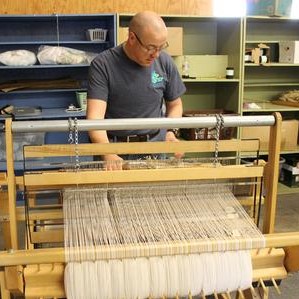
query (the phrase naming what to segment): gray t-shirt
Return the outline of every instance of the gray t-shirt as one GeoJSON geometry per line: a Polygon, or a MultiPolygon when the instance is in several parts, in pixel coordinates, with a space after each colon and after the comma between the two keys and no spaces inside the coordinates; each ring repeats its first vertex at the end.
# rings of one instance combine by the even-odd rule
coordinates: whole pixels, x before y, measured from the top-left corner
{"type": "MultiPolygon", "coordinates": [[[[163,100],[167,101],[171,101],[176,99],[184,93],[186,89],[175,66],[171,57],[166,53],[162,51],[157,59],[148,67],[141,66],[127,57],[121,45],[114,48],[109,49],[99,54],[92,62],[89,71],[88,97],[94,99],[99,99],[107,101],[107,108],[105,118],[140,118],[163,117],[163,100]]],[[[139,130],[138,132],[134,131],[108,132],[115,135],[142,134],[154,131],[152,130],[139,130]]]]}

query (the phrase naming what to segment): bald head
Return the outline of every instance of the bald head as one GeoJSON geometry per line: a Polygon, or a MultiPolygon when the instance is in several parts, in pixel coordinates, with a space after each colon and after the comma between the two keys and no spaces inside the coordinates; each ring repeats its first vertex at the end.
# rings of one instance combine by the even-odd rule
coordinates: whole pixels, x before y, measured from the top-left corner
{"type": "Polygon", "coordinates": [[[151,65],[155,59],[159,56],[161,51],[167,47],[167,30],[166,26],[164,22],[160,16],[154,12],[149,11],[145,11],[136,14],[130,22],[129,26],[128,39],[124,44],[123,48],[128,57],[140,65],[147,67],[151,65]]]}
{"type": "Polygon", "coordinates": [[[137,13],[132,19],[129,25],[129,31],[132,31],[140,35],[141,35],[149,31],[150,31],[157,34],[167,34],[167,29],[165,24],[163,20],[159,15],[154,12],[150,11],[142,11],[144,12],[137,13]]]}

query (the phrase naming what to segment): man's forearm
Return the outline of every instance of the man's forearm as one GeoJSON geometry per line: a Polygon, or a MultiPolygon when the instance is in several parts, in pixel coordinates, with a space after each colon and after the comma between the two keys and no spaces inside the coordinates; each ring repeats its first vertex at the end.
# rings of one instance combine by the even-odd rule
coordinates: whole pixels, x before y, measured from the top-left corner
{"type": "Polygon", "coordinates": [[[171,118],[182,117],[183,112],[183,108],[181,99],[179,98],[174,101],[167,104],[167,107],[166,116],[171,118]]]}
{"type": "Polygon", "coordinates": [[[99,131],[90,131],[89,134],[90,138],[93,143],[109,143],[109,138],[108,140],[107,132],[102,130],[101,131],[97,130],[99,131]]]}

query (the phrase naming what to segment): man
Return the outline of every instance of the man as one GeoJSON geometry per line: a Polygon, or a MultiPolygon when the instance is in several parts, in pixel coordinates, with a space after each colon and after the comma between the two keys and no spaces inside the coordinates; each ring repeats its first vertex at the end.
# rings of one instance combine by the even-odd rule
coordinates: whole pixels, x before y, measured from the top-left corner
{"type": "MultiPolygon", "coordinates": [[[[154,12],[146,11],[135,15],[130,22],[127,41],[121,45],[103,52],[98,55],[91,64],[89,75],[87,119],[120,118],[182,117],[182,102],[180,97],[186,89],[170,56],[162,50],[167,48],[167,29],[163,19],[154,12]]],[[[173,131],[157,130],[99,131],[90,131],[91,142],[102,143],[128,141],[177,141],[173,131]]],[[[121,161],[121,157],[117,155],[106,155],[102,157],[104,161],[121,161]]],[[[108,169],[118,169],[122,163],[110,163],[108,169]]]]}

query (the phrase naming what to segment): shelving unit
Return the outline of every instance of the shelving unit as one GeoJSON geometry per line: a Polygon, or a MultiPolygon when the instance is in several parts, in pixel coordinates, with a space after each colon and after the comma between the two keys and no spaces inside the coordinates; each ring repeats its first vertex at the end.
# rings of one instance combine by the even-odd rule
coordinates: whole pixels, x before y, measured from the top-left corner
{"type": "MultiPolygon", "coordinates": [[[[241,74],[242,66],[241,54],[242,44],[242,20],[239,18],[220,18],[206,17],[184,16],[174,16],[162,16],[168,28],[169,27],[179,27],[183,28],[183,55],[192,57],[194,55],[204,55],[208,58],[212,55],[225,55],[227,60],[226,65],[221,71],[223,75],[213,77],[201,75],[196,77],[196,79],[183,79],[187,88],[187,92],[182,98],[183,100],[184,110],[223,109],[240,113],[241,74]],[[234,67],[234,79],[225,79],[225,70],[226,66],[234,67]]],[[[128,27],[132,15],[120,14],[118,24],[119,27],[128,27]]],[[[203,61],[201,65],[196,66],[201,74],[208,71],[210,67],[209,62],[203,61]]],[[[181,62],[182,57],[173,57],[178,66],[178,70],[181,71],[181,62]]],[[[191,68],[193,61],[189,60],[191,68]]]]}
{"type": "Polygon", "coordinates": [[[279,63],[279,42],[288,40],[290,41],[299,40],[299,20],[276,17],[248,17],[244,19],[244,49],[253,46],[257,47],[261,43],[268,45],[270,48],[270,61],[264,64],[244,63],[242,112],[245,114],[252,113],[280,111],[285,118],[294,118],[299,119],[299,109],[294,107],[271,104],[271,100],[277,99],[281,93],[291,90],[299,89],[299,79],[298,75],[299,69],[299,64],[295,64],[279,63]],[[260,108],[248,109],[248,103],[256,103],[260,108]]]}
{"type": "MultiPolygon", "coordinates": [[[[33,52],[37,55],[39,47],[44,45],[66,47],[91,53],[95,56],[101,52],[116,45],[116,14],[92,14],[90,15],[0,15],[0,53],[15,50],[28,50],[33,52]],[[87,36],[87,29],[102,28],[107,30],[106,40],[100,41],[90,40],[87,36]]],[[[75,64],[59,64],[47,65],[38,63],[28,66],[12,66],[0,65],[0,87],[7,83],[14,81],[29,81],[41,82],[52,81],[65,78],[70,79],[73,83],[65,86],[55,85],[50,88],[20,88],[7,92],[0,90],[0,107],[8,105],[12,105],[16,107],[37,107],[41,109],[41,114],[31,115],[20,115],[16,116],[16,120],[23,119],[67,119],[71,117],[81,118],[85,117],[85,111],[76,111],[68,112],[67,109],[71,104],[77,106],[76,95],[77,91],[86,91],[89,63],[75,64]]],[[[44,140],[45,143],[68,143],[68,133],[46,133],[44,140]]],[[[84,142],[88,141],[88,134],[80,134],[80,142],[84,142]]],[[[21,162],[16,160],[16,170],[23,167],[21,162]]],[[[0,161],[0,169],[5,169],[5,160],[0,161]]],[[[0,145],[3,146],[3,140],[1,140],[0,145]]]]}
{"type": "MultiPolygon", "coordinates": [[[[242,113],[244,115],[264,113],[262,114],[271,113],[277,111],[281,113],[284,120],[291,119],[295,119],[299,120],[299,107],[295,107],[283,105],[272,104],[272,100],[277,100],[282,93],[292,90],[299,90],[299,63],[279,63],[279,43],[282,41],[292,41],[299,40],[299,20],[279,17],[248,17],[244,19],[244,50],[252,47],[256,47],[260,44],[265,44],[270,47],[270,61],[264,64],[244,63],[243,72],[242,113]],[[249,108],[251,103],[256,103],[258,107],[249,108]]],[[[289,154],[299,154],[299,145],[294,144],[294,146],[282,145],[281,153],[284,155],[289,154]]],[[[279,186],[279,193],[282,194],[299,192],[299,188],[291,188],[280,183],[279,186]]],[[[293,136],[296,144],[297,137],[293,136]]],[[[264,150],[261,154],[268,154],[264,150]]]]}
{"type": "MultiPolygon", "coordinates": [[[[299,69],[299,64],[295,64],[279,63],[279,42],[288,40],[290,41],[299,40],[299,20],[276,17],[248,17],[244,19],[244,50],[253,45],[256,47],[261,43],[268,45],[270,48],[270,61],[264,64],[244,63],[243,85],[242,114],[257,113],[270,113],[276,111],[280,111],[284,119],[299,119],[299,109],[295,107],[274,104],[270,101],[277,99],[284,92],[291,90],[299,89],[299,79],[298,75],[299,69]],[[251,102],[257,104],[260,108],[249,108],[251,102]]],[[[293,151],[297,151],[297,146],[293,151]]]]}
{"type": "MultiPolygon", "coordinates": [[[[0,53],[13,50],[28,50],[37,54],[39,47],[43,45],[67,47],[96,54],[116,45],[116,16],[113,14],[102,14],[100,15],[10,15],[4,15],[0,16],[0,53]],[[92,28],[104,28],[108,30],[106,41],[89,41],[86,35],[86,31],[92,28]]],[[[57,116],[57,109],[61,110],[58,117],[63,117],[66,108],[71,104],[76,104],[76,98],[75,91],[86,91],[87,77],[89,64],[59,65],[42,65],[37,62],[34,66],[8,66],[0,65],[1,78],[0,79],[0,84],[11,81],[18,80],[53,80],[61,78],[70,78],[78,82],[77,86],[64,88],[41,89],[37,90],[33,89],[22,89],[6,93],[0,90],[0,106],[9,105],[32,107],[37,106],[42,108],[42,112],[39,118],[51,118],[49,109],[53,108],[53,119],[57,116]]],[[[82,112],[75,115],[72,112],[72,116],[82,117],[82,112]]]]}

